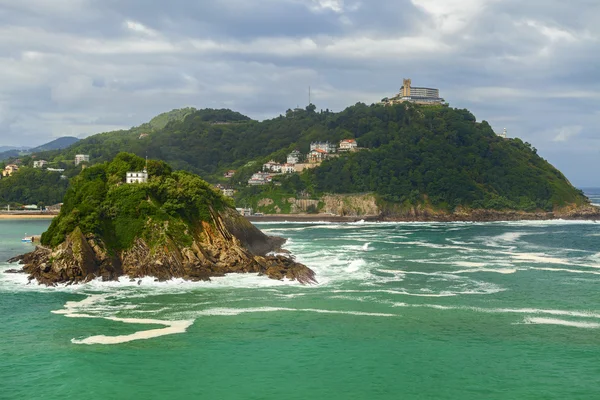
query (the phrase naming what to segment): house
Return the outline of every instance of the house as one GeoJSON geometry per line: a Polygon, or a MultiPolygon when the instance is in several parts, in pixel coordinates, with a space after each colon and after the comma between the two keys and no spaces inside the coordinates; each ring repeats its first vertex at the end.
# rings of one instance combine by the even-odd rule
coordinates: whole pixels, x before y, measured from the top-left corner
{"type": "Polygon", "coordinates": [[[285,174],[292,173],[296,172],[295,171],[295,169],[294,165],[296,164],[286,163],[282,165],[281,172],[285,174]]]}
{"type": "Polygon", "coordinates": [[[235,190],[232,188],[231,188],[225,187],[227,188],[223,188],[222,191],[223,195],[229,197],[233,197],[235,193],[235,190]]]}
{"type": "Polygon", "coordinates": [[[232,178],[234,175],[236,171],[234,170],[231,170],[227,171],[224,175],[225,178],[232,178]]]}
{"type": "Polygon", "coordinates": [[[138,139],[142,139],[147,137],[149,136],[148,133],[142,133],[140,134],[138,139]]]}
{"type": "Polygon", "coordinates": [[[38,160],[33,162],[33,167],[36,168],[41,168],[47,165],[49,163],[45,160],[38,160]]]}
{"type": "Polygon", "coordinates": [[[287,164],[298,164],[301,158],[301,154],[299,150],[293,150],[287,157],[287,164]]]}
{"type": "Polygon", "coordinates": [[[270,161],[264,164],[263,165],[263,171],[270,171],[277,172],[281,172],[282,165],[278,163],[273,160],[270,160],[270,161]]]}
{"type": "Polygon", "coordinates": [[[321,149],[313,149],[308,155],[308,159],[309,163],[319,163],[326,159],[328,154],[325,150],[321,149]]]}
{"type": "Polygon", "coordinates": [[[246,216],[251,216],[253,213],[253,209],[251,208],[236,208],[236,212],[237,210],[241,215],[246,216]]]}
{"type": "Polygon", "coordinates": [[[355,139],[345,139],[341,141],[340,140],[339,150],[340,152],[355,151],[357,150],[357,143],[355,139]]]}
{"type": "Polygon", "coordinates": [[[312,142],[310,145],[310,151],[317,150],[322,150],[326,153],[335,153],[336,151],[336,147],[333,143],[325,142],[312,142]]]}
{"type": "Polygon", "coordinates": [[[52,212],[59,212],[63,204],[64,203],[58,203],[53,205],[47,206],[46,205],[46,210],[52,212]]]}
{"type": "Polygon", "coordinates": [[[2,172],[2,176],[5,177],[10,176],[15,172],[19,170],[19,168],[17,165],[13,164],[8,164],[10,165],[6,165],[5,169],[2,172]]]}
{"type": "Polygon", "coordinates": [[[61,173],[65,171],[65,169],[57,168],[47,168],[46,171],[53,172],[59,172],[61,173]]]}
{"type": "Polygon", "coordinates": [[[76,166],[83,162],[88,162],[90,161],[90,157],[89,155],[79,154],[75,156],[75,164],[76,166]]]}
{"type": "Polygon", "coordinates": [[[127,172],[126,175],[126,182],[127,184],[138,183],[147,183],[148,181],[148,175],[147,170],[144,170],[140,172],[127,172]]]}
{"type": "Polygon", "coordinates": [[[272,181],[272,177],[271,177],[270,173],[264,172],[258,172],[254,174],[253,174],[251,178],[248,180],[248,184],[251,185],[264,185],[272,181]]]}

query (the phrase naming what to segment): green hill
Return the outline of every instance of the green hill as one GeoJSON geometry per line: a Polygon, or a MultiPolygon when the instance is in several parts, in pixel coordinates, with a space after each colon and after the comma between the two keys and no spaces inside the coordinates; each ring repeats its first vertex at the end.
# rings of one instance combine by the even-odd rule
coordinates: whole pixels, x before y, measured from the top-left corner
{"type": "Polygon", "coordinates": [[[122,150],[166,161],[175,168],[196,172],[211,182],[218,182],[225,170],[238,169],[232,181],[239,185],[241,201],[259,197],[268,192],[281,197],[294,196],[300,192],[313,197],[328,193],[352,193],[373,192],[382,202],[408,205],[423,204],[450,211],[458,207],[530,210],[547,210],[568,205],[581,205],[587,202],[581,191],[575,189],[561,173],[540,157],[532,146],[517,139],[504,139],[497,136],[487,122],[480,122],[468,111],[442,106],[420,106],[407,103],[391,106],[357,104],[337,113],[326,111],[317,112],[312,104],[304,110],[288,110],[286,114],[261,123],[229,110],[176,110],[157,117],[152,122],[129,130],[99,134],[80,141],[66,150],[39,155],[55,162],[69,162],[78,153],[90,154],[92,163],[108,161],[122,150]],[[245,189],[243,184],[261,163],[271,158],[283,162],[288,152],[296,148],[308,153],[311,141],[336,141],[353,137],[364,150],[325,161],[319,168],[296,175],[279,178],[282,185],[245,189]]]}

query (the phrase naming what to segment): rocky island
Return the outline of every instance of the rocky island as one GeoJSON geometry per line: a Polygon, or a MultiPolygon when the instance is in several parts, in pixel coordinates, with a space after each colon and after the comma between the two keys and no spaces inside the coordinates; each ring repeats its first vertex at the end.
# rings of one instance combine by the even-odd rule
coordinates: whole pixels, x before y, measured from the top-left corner
{"type": "Polygon", "coordinates": [[[8,261],[24,263],[22,271],[41,284],[52,285],[60,283],[73,284],[100,278],[106,281],[115,280],[124,275],[132,279],[151,276],[161,281],[176,278],[196,281],[231,273],[257,273],[273,279],[290,279],[305,284],[316,283],[314,271],[286,256],[268,254],[280,249],[286,239],[265,235],[237,212],[231,202],[194,174],[180,171],[175,172],[163,161],[147,161],[129,153],[119,153],[113,161],[86,168],[74,179],[65,197],[61,211],[41,238],[41,245],[31,252],[8,261]],[[136,183],[125,183],[126,174],[130,171],[142,171],[148,178],[136,183]]]}

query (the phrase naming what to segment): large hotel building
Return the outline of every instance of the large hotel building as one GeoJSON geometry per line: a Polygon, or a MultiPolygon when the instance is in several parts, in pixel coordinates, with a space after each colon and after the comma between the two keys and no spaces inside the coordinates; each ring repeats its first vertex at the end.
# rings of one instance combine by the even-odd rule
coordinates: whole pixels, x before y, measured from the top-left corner
{"type": "Polygon", "coordinates": [[[382,99],[382,104],[389,105],[405,102],[410,102],[418,104],[423,104],[427,105],[440,104],[444,102],[444,98],[440,98],[438,89],[421,87],[411,87],[411,79],[403,79],[403,85],[400,89],[400,92],[395,96],[391,98],[382,99]]]}

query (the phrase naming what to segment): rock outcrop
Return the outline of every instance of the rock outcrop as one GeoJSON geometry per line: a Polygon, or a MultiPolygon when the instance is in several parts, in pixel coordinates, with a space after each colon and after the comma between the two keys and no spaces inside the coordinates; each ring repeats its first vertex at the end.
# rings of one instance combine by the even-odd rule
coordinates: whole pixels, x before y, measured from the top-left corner
{"type": "Polygon", "coordinates": [[[133,279],[150,276],[162,281],[174,278],[181,278],[192,281],[208,280],[212,277],[233,273],[256,273],[280,280],[285,278],[305,284],[316,283],[315,274],[311,269],[287,256],[279,255],[267,255],[267,253],[278,250],[285,240],[281,238],[267,236],[234,211],[227,208],[223,213],[213,213],[213,223],[202,222],[202,228],[199,234],[192,234],[192,244],[183,248],[168,240],[160,246],[149,244],[144,238],[137,238],[132,246],[126,250],[114,252],[109,249],[102,239],[90,234],[84,235],[79,228],[75,229],[62,244],[52,249],[38,245],[33,252],[8,260],[13,262],[18,261],[24,264],[23,272],[28,273],[30,281],[34,279],[40,284],[53,285],[60,283],[73,284],[100,278],[105,281],[116,280],[123,275],[133,279]]]}

